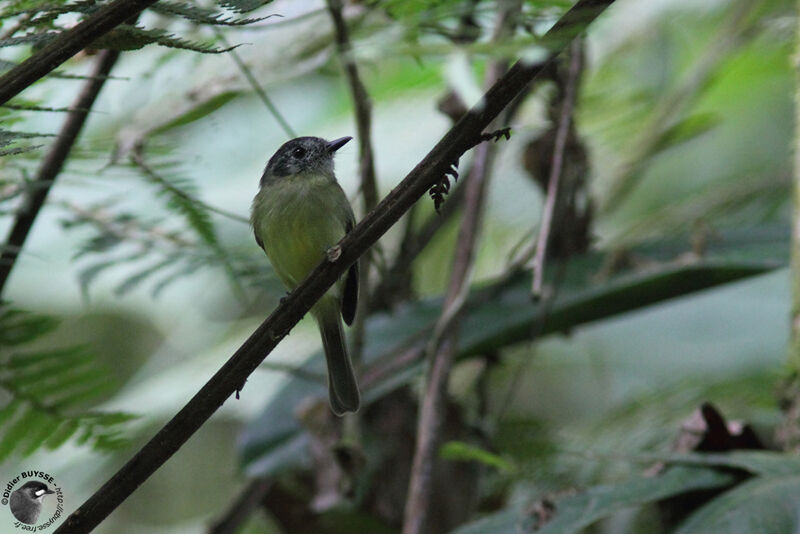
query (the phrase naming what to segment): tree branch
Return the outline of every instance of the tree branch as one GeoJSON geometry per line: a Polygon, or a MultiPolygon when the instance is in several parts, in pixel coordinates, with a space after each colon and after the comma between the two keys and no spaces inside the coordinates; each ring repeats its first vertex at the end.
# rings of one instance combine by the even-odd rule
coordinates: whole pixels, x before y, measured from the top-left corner
{"type": "Polygon", "coordinates": [[[89,112],[105,81],[119,55],[117,51],[103,50],[99,54],[91,74],[92,78],[86,81],[65,120],[60,132],[40,166],[36,179],[30,185],[30,190],[26,192],[0,257],[0,295],[2,295],[10,273],[38,214],[42,207],[51,188],[79,135],[89,112]]]}
{"type": "Polygon", "coordinates": [[[264,478],[256,478],[246,486],[246,488],[240,493],[227,511],[209,527],[207,534],[234,534],[239,532],[240,528],[250,517],[254,511],[260,508],[262,501],[267,494],[273,484],[271,480],[264,478]]]}
{"type": "MultiPolygon", "coordinates": [[[[485,94],[483,99],[450,130],[392,192],[339,242],[341,253],[335,262],[324,261],[286,298],[186,405],[110,479],[56,530],[58,534],[90,532],[180,448],[232,394],[242,389],[248,377],[312,306],[354,262],[386,232],[433,185],[438,182],[453,162],[478,141],[483,130],[542,70],[541,64],[532,65],[519,61],[485,94]]],[[[558,54],[569,41],[565,35],[577,35],[615,0],[580,0],[577,4],[561,18],[546,36],[553,45],[549,48],[552,54],[558,54]]]]}
{"type": "Polygon", "coordinates": [[[295,138],[297,135],[269,97],[264,89],[259,83],[246,64],[239,55],[235,47],[231,46],[221,29],[215,28],[215,32],[217,36],[228,50],[228,53],[233,59],[240,71],[275,119],[290,138],[295,138]]]}
{"type": "Polygon", "coordinates": [[[342,15],[342,5],[341,0],[328,0],[327,5],[334,27],[338,54],[342,62],[353,102],[355,112],[360,159],[359,171],[360,177],[360,185],[364,202],[364,212],[366,213],[373,209],[378,203],[378,192],[374,167],[374,159],[371,138],[371,100],[359,75],[352,48],[347,27],[342,15]]]}
{"type": "MultiPolygon", "coordinates": [[[[456,352],[461,319],[469,290],[484,211],[487,187],[490,179],[495,150],[494,143],[484,143],[478,147],[469,178],[465,186],[464,213],[457,239],[451,279],[444,301],[441,315],[435,326],[426,350],[430,365],[421,405],[417,428],[416,444],[404,513],[403,534],[424,534],[428,530],[435,461],[445,414],[448,381],[456,352]]],[[[500,3],[492,42],[496,43],[507,34],[514,24],[521,6],[519,0],[507,0],[500,3]]],[[[486,86],[495,83],[507,68],[507,62],[499,59],[490,65],[486,75],[486,86]]]]}
{"type": "Polygon", "coordinates": [[[576,39],[571,45],[569,70],[566,83],[564,98],[557,128],[547,186],[547,194],[535,250],[533,265],[532,287],[531,292],[534,298],[540,298],[542,294],[543,274],[547,251],[547,245],[550,239],[551,225],[559,194],[565,150],[568,136],[571,126],[577,92],[578,83],[582,66],[582,55],[580,42],[576,39]]]}
{"type": "Polygon", "coordinates": [[[49,73],[95,40],[156,2],[158,0],[117,0],[101,8],[73,28],[62,32],[25,61],[0,77],[0,104],[4,104],[41,78],[49,73]]]}

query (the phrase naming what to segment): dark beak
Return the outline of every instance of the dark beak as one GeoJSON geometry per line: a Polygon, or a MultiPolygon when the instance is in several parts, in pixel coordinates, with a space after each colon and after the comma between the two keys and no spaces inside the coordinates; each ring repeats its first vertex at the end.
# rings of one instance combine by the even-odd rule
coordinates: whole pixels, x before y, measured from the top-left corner
{"type": "Polygon", "coordinates": [[[48,488],[47,490],[46,488],[45,494],[53,494],[56,492],[48,488]]]}
{"type": "Polygon", "coordinates": [[[327,143],[327,148],[330,153],[336,152],[340,148],[353,138],[349,136],[345,136],[331,141],[327,143]]]}

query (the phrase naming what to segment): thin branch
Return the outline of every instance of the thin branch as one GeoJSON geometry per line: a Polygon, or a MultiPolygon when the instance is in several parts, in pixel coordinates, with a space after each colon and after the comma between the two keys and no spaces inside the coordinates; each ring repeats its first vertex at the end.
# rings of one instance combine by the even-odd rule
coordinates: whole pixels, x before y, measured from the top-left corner
{"type": "Polygon", "coordinates": [[[297,137],[297,135],[272,101],[268,96],[263,88],[255,78],[249,68],[241,58],[235,48],[230,45],[223,33],[219,29],[215,29],[216,35],[222,42],[225,47],[229,49],[228,52],[253,89],[282,128],[287,135],[291,138],[297,137]]]}
{"type": "Polygon", "coordinates": [[[0,77],[0,104],[4,104],[83,49],[100,37],[156,2],[158,0],[116,0],[99,9],[74,27],[64,31],[50,41],[25,61],[0,77]]]}
{"type": "Polygon", "coordinates": [[[119,55],[116,51],[105,50],[100,52],[91,75],[96,78],[86,81],[72,106],[74,110],[69,112],[57,137],[46,156],[43,160],[32,187],[26,192],[0,257],[0,295],[2,295],[10,273],[38,214],[41,209],[54,182],[61,170],[86,121],[87,115],[105,82],[105,77],[109,74],[119,55]]]}
{"type": "Polygon", "coordinates": [[[141,147],[138,147],[131,152],[130,159],[137,166],[149,177],[154,181],[179,197],[183,198],[202,209],[219,215],[235,221],[249,225],[249,219],[238,214],[216,207],[201,200],[174,185],[154,170],[144,159],[141,147]]]}
{"type": "Polygon", "coordinates": [[[466,186],[464,213],[458,237],[453,265],[453,272],[441,315],[427,344],[425,352],[431,366],[423,396],[418,424],[416,446],[404,516],[403,534],[418,534],[427,532],[428,515],[431,499],[432,477],[441,426],[443,422],[446,402],[446,389],[455,353],[460,321],[468,293],[484,208],[486,187],[489,179],[494,144],[484,143],[477,148],[476,159],[471,178],[466,186]]]}
{"type": "Polygon", "coordinates": [[[14,36],[29,20],[33,15],[30,13],[23,13],[16,22],[16,23],[5,30],[0,36],[0,40],[6,40],[14,36]]]}
{"type": "Polygon", "coordinates": [[[543,274],[546,259],[547,245],[550,239],[551,226],[559,194],[566,143],[571,126],[579,78],[582,67],[582,56],[580,39],[576,39],[570,46],[570,63],[564,98],[557,128],[548,182],[546,200],[538,235],[533,263],[532,287],[531,292],[534,298],[540,298],[542,294],[543,274]]]}
{"type": "MultiPolygon", "coordinates": [[[[544,68],[519,61],[488,90],[481,101],[453,127],[443,137],[392,192],[339,242],[341,253],[334,263],[326,259],[288,296],[184,407],[112,477],[54,531],[59,534],[90,532],[126,499],[185,443],[229,397],[243,388],[248,377],[314,304],[364,252],[370,248],[417,201],[436,183],[467,148],[474,145],[484,129],[544,68]]],[[[546,35],[553,57],[569,43],[570,38],[581,32],[615,0],[579,0],[546,35]]]]}
{"type": "MultiPolygon", "coordinates": [[[[464,212],[457,240],[451,279],[445,298],[441,315],[425,350],[430,366],[422,399],[417,427],[416,443],[404,513],[402,534],[423,534],[427,532],[432,498],[433,474],[447,399],[447,386],[456,351],[461,319],[469,291],[482,222],[488,184],[491,176],[492,161],[497,146],[493,143],[484,143],[478,147],[469,178],[465,187],[464,212]]],[[[498,16],[492,41],[498,42],[512,26],[521,6],[518,0],[500,2],[498,16]]],[[[491,63],[486,76],[486,86],[495,83],[507,68],[507,62],[501,60],[491,63]]]]}
{"type": "Polygon", "coordinates": [[[328,0],[327,5],[335,30],[337,51],[343,65],[355,111],[360,158],[360,186],[364,201],[364,213],[368,212],[378,204],[378,193],[374,165],[374,159],[371,138],[371,100],[359,75],[347,27],[342,15],[342,5],[341,0],[328,0]]]}
{"type": "Polygon", "coordinates": [[[237,497],[230,508],[217,520],[208,528],[208,534],[233,534],[237,533],[242,525],[249,519],[253,512],[260,508],[261,502],[267,494],[272,484],[271,480],[264,478],[257,478],[250,483],[246,487],[237,497]]]}

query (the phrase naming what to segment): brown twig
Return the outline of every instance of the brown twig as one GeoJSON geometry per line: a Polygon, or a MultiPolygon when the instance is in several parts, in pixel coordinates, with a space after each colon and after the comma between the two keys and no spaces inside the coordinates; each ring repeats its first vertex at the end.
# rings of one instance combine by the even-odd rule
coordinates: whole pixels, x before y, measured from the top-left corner
{"type": "Polygon", "coordinates": [[[238,496],[227,511],[209,527],[208,534],[235,534],[239,529],[250,517],[254,511],[260,507],[262,501],[267,494],[272,484],[271,480],[264,478],[253,479],[238,496]]]}
{"type": "Polygon", "coordinates": [[[580,39],[575,39],[570,46],[570,63],[563,102],[558,125],[548,180],[546,200],[536,243],[536,250],[533,261],[532,294],[535,298],[540,298],[542,294],[543,274],[547,250],[547,244],[550,239],[551,225],[559,194],[565,150],[573,116],[579,78],[582,67],[582,56],[580,39]]]}
{"type": "MultiPolygon", "coordinates": [[[[543,70],[542,66],[519,61],[486,92],[481,102],[453,126],[392,192],[339,242],[341,254],[335,262],[325,260],[287,297],[183,408],[113,476],[59,526],[57,534],[90,532],[98,525],[182,446],[229,397],[242,389],[249,376],[318,300],[355,261],[410,209],[463,153],[480,136],[483,129],[543,70]]],[[[580,0],[551,28],[546,37],[553,43],[549,49],[554,56],[570,41],[564,34],[573,36],[581,32],[615,0],[580,0]]]]}
{"type": "Polygon", "coordinates": [[[364,213],[368,212],[378,204],[378,192],[374,167],[374,158],[371,140],[371,114],[372,103],[358,72],[347,26],[342,15],[342,5],[341,0],[327,0],[328,10],[334,25],[337,49],[338,54],[342,62],[354,106],[359,146],[359,164],[360,186],[364,202],[364,213]]]}
{"type": "Polygon", "coordinates": [[[92,74],[93,78],[86,81],[72,106],[73,110],[69,112],[56,139],[43,160],[32,186],[25,194],[0,257],[0,295],[2,295],[10,273],[38,214],[41,209],[54,182],[61,170],[86,121],[87,115],[105,82],[105,77],[109,74],[119,55],[119,52],[106,50],[99,53],[92,74]]]}
{"type": "MultiPolygon", "coordinates": [[[[426,354],[430,366],[423,394],[418,421],[416,443],[404,513],[403,534],[423,534],[428,532],[434,465],[445,415],[447,385],[456,351],[461,318],[467,298],[483,216],[486,195],[496,144],[486,142],[478,147],[470,176],[465,188],[464,213],[457,239],[451,279],[445,298],[442,311],[426,349],[426,354]]],[[[505,36],[514,25],[521,6],[519,0],[512,0],[499,3],[499,12],[492,41],[496,42],[505,36]]],[[[499,60],[491,64],[486,76],[486,85],[493,85],[507,68],[506,61],[499,60]]]]}
{"type": "Polygon", "coordinates": [[[453,265],[453,273],[440,317],[425,351],[431,365],[423,396],[417,428],[417,439],[404,515],[403,534],[417,534],[426,532],[428,517],[434,460],[444,417],[444,407],[446,403],[446,388],[455,352],[459,325],[469,287],[476,245],[483,209],[489,167],[490,153],[494,150],[494,145],[484,144],[477,148],[476,164],[473,168],[473,175],[467,186],[464,214],[453,265]]]}
{"type": "Polygon", "coordinates": [[[116,0],[99,9],[80,23],[56,36],[25,61],[0,77],[0,104],[4,104],[35,82],[52,71],[95,40],[156,2],[158,0],[116,0]]]}
{"type": "Polygon", "coordinates": [[[280,125],[286,134],[291,138],[298,137],[280,111],[271,100],[264,89],[252,73],[251,70],[239,55],[235,47],[231,46],[221,29],[215,28],[216,35],[228,50],[228,53],[233,59],[240,71],[275,119],[280,125]]]}

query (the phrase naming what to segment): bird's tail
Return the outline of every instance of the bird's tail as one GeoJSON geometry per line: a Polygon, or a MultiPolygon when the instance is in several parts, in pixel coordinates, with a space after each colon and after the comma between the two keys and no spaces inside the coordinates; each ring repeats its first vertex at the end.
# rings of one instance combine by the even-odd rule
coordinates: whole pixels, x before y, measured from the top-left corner
{"type": "Polygon", "coordinates": [[[339,305],[332,305],[336,302],[329,303],[323,298],[316,307],[315,314],[321,334],[328,370],[329,395],[331,408],[336,415],[340,416],[347,412],[356,412],[360,405],[360,395],[355,376],[345,343],[342,323],[339,313],[339,305]]]}

